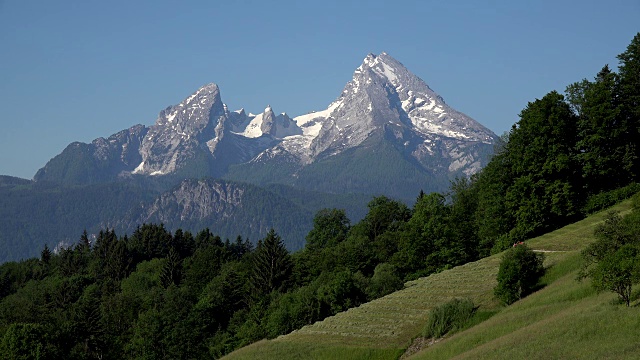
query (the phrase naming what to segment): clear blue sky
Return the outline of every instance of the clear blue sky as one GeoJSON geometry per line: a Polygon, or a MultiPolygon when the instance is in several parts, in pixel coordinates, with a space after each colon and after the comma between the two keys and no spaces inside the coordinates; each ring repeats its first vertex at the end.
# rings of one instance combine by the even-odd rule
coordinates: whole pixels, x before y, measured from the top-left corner
{"type": "Polygon", "coordinates": [[[0,0],[0,174],[32,178],[36,171],[73,141],[89,142],[98,137],[105,137],[136,124],[152,125],[160,110],[182,100],[203,84],[214,82],[220,86],[223,101],[233,110],[242,107],[251,112],[261,112],[267,104],[293,116],[324,108],[335,99],[367,54],[386,51],[421,78],[449,104],[500,134],[509,129],[528,102],[583,78],[592,78],[606,63],[617,69],[616,55],[623,51],[640,28],[640,1],[441,1],[242,1],[186,1],[0,0]]]}

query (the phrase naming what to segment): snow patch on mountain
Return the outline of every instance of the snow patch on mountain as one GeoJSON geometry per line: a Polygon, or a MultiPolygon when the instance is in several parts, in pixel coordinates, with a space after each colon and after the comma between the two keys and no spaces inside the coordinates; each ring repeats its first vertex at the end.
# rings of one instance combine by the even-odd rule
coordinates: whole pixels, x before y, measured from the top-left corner
{"type": "MultiPolygon", "coordinates": [[[[304,132],[285,112],[275,116],[273,110],[270,105],[265,108],[264,112],[256,115],[249,113],[249,115],[245,116],[245,120],[240,122],[236,121],[235,126],[230,129],[234,134],[250,138],[258,138],[265,135],[269,135],[277,139],[281,139],[286,137],[300,135],[304,132]]],[[[235,112],[238,118],[243,118],[243,110],[235,112]]]]}
{"type": "Polygon", "coordinates": [[[134,174],[139,174],[144,172],[144,166],[145,164],[143,160],[132,172],[134,174]]]}
{"type": "Polygon", "coordinates": [[[237,134],[250,138],[256,138],[262,136],[263,132],[261,130],[262,123],[263,121],[264,113],[262,113],[254,116],[246,127],[243,132],[237,134]]]}

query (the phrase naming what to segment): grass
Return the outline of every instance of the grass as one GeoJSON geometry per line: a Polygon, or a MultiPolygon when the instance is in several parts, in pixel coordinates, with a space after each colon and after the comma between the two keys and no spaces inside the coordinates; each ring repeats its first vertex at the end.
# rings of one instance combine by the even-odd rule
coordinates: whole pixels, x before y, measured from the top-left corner
{"type": "Polygon", "coordinates": [[[350,346],[346,346],[339,344],[317,342],[312,339],[302,342],[299,340],[295,341],[277,339],[275,340],[263,340],[240,349],[234,352],[225,358],[236,359],[305,359],[313,360],[318,359],[368,359],[377,360],[396,359],[401,356],[404,351],[403,349],[386,349],[350,346]]]}
{"type": "Polygon", "coordinates": [[[491,257],[423,278],[406,283],[404,289],[315,323],[276,339],[260,341],[231,353],[229,359],[298,359],[397,359],[410,344],[413,339],[420,334],[426,323],[431,309],[458,297],[466,297],[482,308],[497,308],[499,303],[493,298],[492,290],[496,283],[495,279],[500,259],[499,255],[491,257]]]}
{"type": "MultiPolygon", "coordinates": [[[[593,239],[593,228],[605,219],[606,212],[600,212],[581,221],[526,242],[535,250],[553,251],[546,253],[545,266],[549,269],[542,281],[544,288],[507,308],[501,308],[492,293],[501,255],[496,255],[427,277],[406,283],[404,289],[336,315],[273,340],[263,340],[228,354],[228,359],[397,359],[420,333],[427,321],[431,309],[455,298],[468,297],[479,307],[478,313],[484,315],[472,321],[478,324],[444,339],[413,355],[411,359],[446,359],[450,358],[471,359],[485,358],[498,359],[561,358],[635,358],[640,350],[640,313],[637,308],[612,305],[616,298],[614,294],[595,294],[588,282],[576,282],[576,273],[580,266],[580,250],[593,239]]],[[[630,211],[630,200],[613,207],[623,214],[630,211]]]]}
{"type": "Polygon", "coordinates": [[[486,321],[436,344],[410,358],[413,359],[528,359],[535,358],[554,359],[561,358],[588,359],[637,358],[640,347],[640,334],[637,330],[640,325],[640,315],[637,308],[629,308],[616,304],[616,295],[611,293],[595,294],[589,283],[576,281],[576,272],[580,265],[579,254],[574,254],[565,260],[570,266],[557,267],[549,277],[554,278],[561,274],[556,280],[541,290],[507,308],[486,321]]]}

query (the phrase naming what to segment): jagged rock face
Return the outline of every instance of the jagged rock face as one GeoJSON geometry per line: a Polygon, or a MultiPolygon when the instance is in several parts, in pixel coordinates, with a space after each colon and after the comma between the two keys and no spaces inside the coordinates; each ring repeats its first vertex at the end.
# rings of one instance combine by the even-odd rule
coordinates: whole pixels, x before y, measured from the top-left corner
{"type": "Polygon", "coordinates": [[[174,172],[183,164],[192,159],[197,151],[203,149],[205,144],[210,153],[213,153],[222,136],[221,128],[227,116],[221,100],[218,87],[214,84],[209,84],[201,88],[178,105],[172,106],[161,111],[155,125],[151,127],[144,139],[139,151],[143,159],[132,173],[138,174],[159,175],[168,174],[174,172]]]}
{"type": "Polygon", "coordinates": [[[169,192],[164,193],[145,209],[143,214],[133,223],[137,224],[154,222],[159,223],[174,223],[178,221],[191,221],[215,218],[217,220],[227,218],[242,204],[244,189],[234,184],[205,180],[185,180],[177,188],[169,192]]]}
{"type": "Polygon", "coordinates": [[[113,135],[106,139],[100,137],[91,143],[95,148],[93,156],[97,159],[105,161],[108,160],[119,162],[124,170],[137,163],[141,158],[140,154],[138,150],[149,129],[142,125],[137,125],[125,130],[121,131],[113,135]]]}
{"type": "Polygon", "coordinates": [[[210,178],[184,180],[174,187],[157,195],[153,200],[144,201],[131,207],[124,216],[108,219],[102,223],[100,229],[105,227],[129,233],[135,230],[140,224],[147,223],[165,224],[172,232],[179,228],[188,231],[199,231],[208,227],[218,235],[232,239],[239,235],[254,242],[264,237],[271,228],[276,228],[285,240],[286,246],[292,250],[299,250],[303,245],[305,236],[311,228],[312,213],[287,199],[271,192],[249,184],[231,182],[210,178]]]}

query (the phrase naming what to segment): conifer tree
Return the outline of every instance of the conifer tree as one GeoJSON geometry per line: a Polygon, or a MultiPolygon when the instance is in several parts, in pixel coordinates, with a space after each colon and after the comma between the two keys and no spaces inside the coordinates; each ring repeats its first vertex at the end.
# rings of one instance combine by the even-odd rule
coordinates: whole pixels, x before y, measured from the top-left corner
{"type": "Polygon", "coordinates": [[[43,264],[48,265],[50,261],[52,254],[52,253],[47,244],[45,244],[45,245],[42,251],[41,250],[41,255],[40,259],[43,264]]]}
{"type": "Polygon", "coordinates": [[[181,269],[181,260],[178,252],[172,247],[169,251],[167,257],[166,256],[167,261],[163,267],[160,275],[160,279],[162,284],[165,288],[169,287],[171,284],[178,285],[180,284],[182,272],[181,269]]]}
{"type": "Polygon", "coordinates": [[[254,254],[252,278],[252,285],[256,295],[264,295],[274,291],[282,291],[287,288],[293,265],[291,258],[280,236],[276,234],[275,230],[271,229],[265,238],[259,241],[254,254]]]}
{"type": "Polygon", "coordinates": [[[635,36],[627,48],[626,51],[617,56],[619,63],[619,92],[618,97],[621,101],[621,114],[620,121],[624,123],[629,130],[624,137],[624,143],[629,145],[625,154],[627,163],[633,164],[631,168],[631,172],[633,176],[637,176],[640,172],[640,165],[637,159],[640,158],[640,147],[637,143],[637,139],[640,135],[640,31],[635,36]]]}

